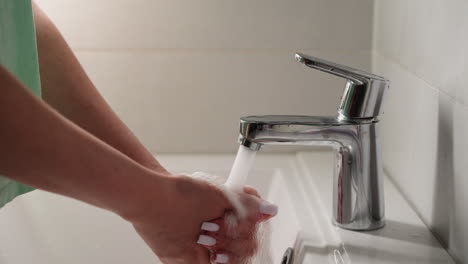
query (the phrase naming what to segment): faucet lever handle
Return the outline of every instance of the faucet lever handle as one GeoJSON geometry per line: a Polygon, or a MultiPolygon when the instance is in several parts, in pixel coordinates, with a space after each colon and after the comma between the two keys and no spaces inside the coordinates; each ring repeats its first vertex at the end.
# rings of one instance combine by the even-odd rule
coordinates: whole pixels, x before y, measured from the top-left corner
{"type": "Polygon", "coordinates": [[[344,93],[338,110],[339,115],[345,119],[377,119],[379,115],[383,114],[382,105],[384,93],[389,88],[389,81],[383,77],[360,70],[331,62],[318,58],[300,53],[296,53],[295,58],[297,61],[311,68],[315,69],[341,77],[347,80],[344,93]]]}

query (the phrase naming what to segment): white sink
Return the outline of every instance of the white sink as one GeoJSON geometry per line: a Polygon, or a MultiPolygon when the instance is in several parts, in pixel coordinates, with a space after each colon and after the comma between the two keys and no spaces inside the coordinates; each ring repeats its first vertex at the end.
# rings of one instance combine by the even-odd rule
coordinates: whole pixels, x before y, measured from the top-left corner
{"type": "MultiPolygon", "coordinates": [[[[266,154],[259,152],[248,184],[255,186],[265,198],[279,205],[280,211],[278,216],[271,221],[272,229],[270,250],[273,257],[273,264],[279,264],[285,251],[290,247],[294,249],[294,263],[314,264],[331,263],[373,263],[454,263],[446,252],[404,200],[389,180],[385,183],[387,214],[387,225],[383,229],[370,232],[354,232],[336,228],[330,223],[331,205],[333,157],[330,152],[319,152],[294,154],[266,154]]],[[[40,191],[35,191],[17,199],[0,210],[0,264],[7,264],[99,264],[158,263],[153,254],[136,234],[130,225],[113,214],[74,200],[40,191]]],[[[234,159],[233,155],[172,155],[158,155],[159,160],[173,172],[185,172],[204,171],[226,177],[234,159]]]]}

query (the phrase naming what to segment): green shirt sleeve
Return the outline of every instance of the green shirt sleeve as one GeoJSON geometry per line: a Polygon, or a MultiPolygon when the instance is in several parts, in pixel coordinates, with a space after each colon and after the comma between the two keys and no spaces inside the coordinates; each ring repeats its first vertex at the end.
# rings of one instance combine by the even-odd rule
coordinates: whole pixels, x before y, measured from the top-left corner
{"type": "MultiPolygon", "coordinates": [[[[31,0],[0,0],[0,64],[6,68],[12,73],[27,87],[36,95],[40,98],[41,94],[40,79],[34,21],[31,0]]],[[[0,176],[0,208],[17,196],[34,189],[30,187],[19,183],[5,177],[0,176]]]]}

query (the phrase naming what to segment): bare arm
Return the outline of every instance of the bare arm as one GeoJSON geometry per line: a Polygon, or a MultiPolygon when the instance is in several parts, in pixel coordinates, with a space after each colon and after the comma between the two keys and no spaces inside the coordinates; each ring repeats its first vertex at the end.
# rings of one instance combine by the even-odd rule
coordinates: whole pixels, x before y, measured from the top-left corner
{"type": "Polygon", "coordinates": [[[66,119],[37,98],[31,93],[4,68],[0,65],[0,175],[4,175],[29,185],[75,198],[120,214],[125,214],[130,205],[125,205],[126,201],[130,204],[134,204],[138,198],[136,190],[147,184],[149,180],[159,182],[160,189],[165,186],[165,177],[158,176],[66,119]],[[124,201],[118,197],[125,197],[124,201]]]}
{"type": "Polygon", "coordinates": [[[61,34],[47,16],[38,6],[34,4],[34,11],[37,34],[37,40],[39,56],[41,79],[44,100],[68,119],[137,162],[146,167],[161,173],[169,174],[146,149],[129,129],[117,116],[103,98],[90,80],[61,34]]]}
{"type": "Polygon", "coordinates": [[[131,222],[140,235],[157,255],[167,264],[184,263],[209,263],[209,251],[195,244],[202,222],[222,216],[230,206],[222,192],[209,184],[186,177],[165,175],[146,168],[68,120],[36,97],[0,64],[0,174],[37,188],[71,197],[114,212],[131,222]]]}

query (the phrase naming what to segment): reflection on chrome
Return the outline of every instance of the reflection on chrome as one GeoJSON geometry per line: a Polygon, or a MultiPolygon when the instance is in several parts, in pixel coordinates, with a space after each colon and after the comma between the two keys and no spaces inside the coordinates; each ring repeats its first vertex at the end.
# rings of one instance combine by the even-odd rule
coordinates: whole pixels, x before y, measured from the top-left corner
{"type": "Polygon", "coordinates": [[[340,65],[302,54],[296,54],[296,60],[312,68],[336,75],[347,79],[345,90],[336,117],[292,116],[249,116],[241,118],[239,143],[254,150],[259,150],[262,145],[272,144],[279,145],[283,144],[294,145],[322,145],[329,146],[335,149],[336,157],[336,164],[334,170],[333,221],[337,226],[347,229],[356,230],[371,230],[380,228],[384,226],[384,206],[382,170],[379,131],[379,116],[383,113],[381,107],[384,94],[388,87],[388,81],[382,77],[340,65]]]}

